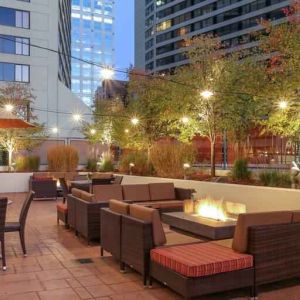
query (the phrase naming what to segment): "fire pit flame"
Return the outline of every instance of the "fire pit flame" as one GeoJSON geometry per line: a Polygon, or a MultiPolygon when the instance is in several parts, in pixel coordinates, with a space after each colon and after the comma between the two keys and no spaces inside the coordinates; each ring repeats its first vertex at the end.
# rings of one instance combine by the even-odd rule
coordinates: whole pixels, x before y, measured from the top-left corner
{"type": "Polygon", "coordinates": [[[185,213],[188,213],[197,216],[212,219],[216,221],[220,221],[224,222],[229,221],[235,221],[238,215],[246,212],[246,207],[244,204],[231,202],[209,198],[204,198],[206,199],[196,200],[197,201],[187,200],[185,203],[184,209],[185,213]]]}
{"type": "Polygon", "coordinates": [[[197,201],[196,208],[196,214],[202,217],[208,218],[220,221],[226,221],[227,219],[226,213],[224,209],[224,204],[222,200],[205,199],[203,200],[197,201]]]}

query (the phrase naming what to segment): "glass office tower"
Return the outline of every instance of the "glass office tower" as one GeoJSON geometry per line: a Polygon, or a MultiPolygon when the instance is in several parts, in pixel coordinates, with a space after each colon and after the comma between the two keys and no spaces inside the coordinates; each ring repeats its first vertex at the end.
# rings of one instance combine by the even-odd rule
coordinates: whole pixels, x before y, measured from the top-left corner
{"type": "MultiPolygon", "coordinates": [[[[111,67],[114,65],[114,0],[72,0],[72,56],[80,58],[85,61],[91,61],[96,64],[111,67]]],[[[95,92],[102,82],[101,73],[101,68],[79,60],[72,58],[72,91],[88,105],[92,105],[95,92]]]]}

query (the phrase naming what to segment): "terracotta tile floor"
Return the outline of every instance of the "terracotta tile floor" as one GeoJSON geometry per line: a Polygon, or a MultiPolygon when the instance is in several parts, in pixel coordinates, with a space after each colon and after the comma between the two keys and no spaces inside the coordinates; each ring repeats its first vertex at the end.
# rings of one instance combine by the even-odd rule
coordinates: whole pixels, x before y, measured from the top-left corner
{"type": "MultiPolygon", "coordinates": [[[[33,202],[28,216],[26,232],[26,240],[28,255],[25,259],[21,252],[18,234],[12,233],[6,235],[6,251],[8,268],[6,272],[0,271],[0,300],[5,299],[33,300],[37,299],[46,300],[90,299],[115,300],[175,300],[181,298],[167,288],[155,283],[152,289],[144,288],[142,284],[142,279],[140,275],[130,270],[125,274],[121,274],[118,269],[118,264],[107,254],[104,258],[100,258],[98,245],[88,246],[84,240],[76,237],[72,231],[67,230],[62,226],[56,226],[56,201],[44,201],[42,202],[33,202]],[[81,264],[75,260],[81,258],[90,258],[93,263],[81,264]]],[[[300,299],[300,282],[292,282],[279,285],[266,287],[260,295],[260,299],[267,300],[293,300],[300,299]]],[[[8,214],[7,219],[10,221],[17,220],[25,194],[9,194],[0,196],[8,196],[14,203],[8,207],[8,214]]],[[[231,293],[208,296],[200,299],[247,299],[247,291],[236,291],[231,293]]],[[[167,229],[168,239],[175,243],[179,240],[187,242],[192,238],[182,236],[167,229]]]]}

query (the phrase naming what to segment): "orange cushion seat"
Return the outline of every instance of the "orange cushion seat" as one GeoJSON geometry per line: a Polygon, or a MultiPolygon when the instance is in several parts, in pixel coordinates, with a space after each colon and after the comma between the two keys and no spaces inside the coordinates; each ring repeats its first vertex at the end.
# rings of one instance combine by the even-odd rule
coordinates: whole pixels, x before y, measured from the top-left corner
{"type": "Polygon", "coordinates": [[[210,243],[198,243],[174,246],[167,247],[163,247],[151,250],[151,260],[182,275],[189,277],[200,277],[239,270],[253,267],[253,258],[251,255],[238,253],[230,248],[209,242],[210,243]]]}
{"type": "Polygon", "coordinates": [[[57,211],[59,211],[63,213],[67,213],[68,211],[68,209],[67,204],[60,203],[58,204],[57,205],[57,211]]]}

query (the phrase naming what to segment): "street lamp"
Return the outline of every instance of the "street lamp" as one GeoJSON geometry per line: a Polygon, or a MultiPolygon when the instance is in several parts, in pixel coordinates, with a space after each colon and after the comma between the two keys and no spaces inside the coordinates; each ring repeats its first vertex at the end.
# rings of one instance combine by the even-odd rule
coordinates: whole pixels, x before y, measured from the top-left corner
{"type": "Polygon", "coordinates": [[[103,68],[101,71],[101,75],[104,80],[109,80],[113,78],[114,74],[114,70],[113,70],[109,68],[103,68]]]}
{"type": "Polygon", "coordinates": [[[206,90],[202,91],[200,94],[203,98],[208,99],[212,97],[214,95],[212,91],[206,90]]]}

